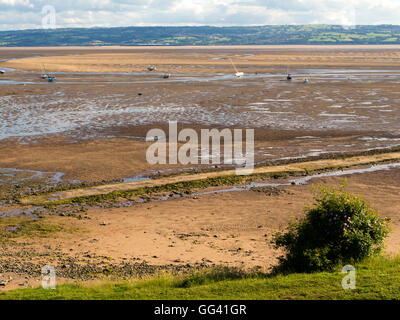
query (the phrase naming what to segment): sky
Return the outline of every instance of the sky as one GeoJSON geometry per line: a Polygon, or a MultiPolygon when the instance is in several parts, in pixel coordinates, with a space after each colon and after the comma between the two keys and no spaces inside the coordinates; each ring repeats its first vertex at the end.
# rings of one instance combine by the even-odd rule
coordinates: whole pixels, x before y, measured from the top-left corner
{"type": "Polygon", "coordinates": [[[177,26],[188,25],[192,26],[201,25],[226,26],[256,25],[299,24],[336,24],[349,26],[360,24],[400,24],[400,0],[52,0],[0,0],[0,30],[36,29],[54,27],[60,28],[69,27],[110,27],[133,26],[177,26]]]}

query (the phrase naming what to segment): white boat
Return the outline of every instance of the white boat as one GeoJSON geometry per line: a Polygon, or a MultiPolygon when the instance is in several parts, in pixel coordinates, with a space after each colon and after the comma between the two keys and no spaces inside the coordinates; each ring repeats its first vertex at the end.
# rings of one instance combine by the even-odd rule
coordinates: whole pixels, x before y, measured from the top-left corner
{"type": "Polygon", "coordinates": [[[239,72],[233,62],[231,58],[228,59],[230,60],[233,67],[235,71],[235,76],[238,78],[242,78],[244,76],[244,72],[239,72]]]}
{"type": "Polygon", "coordinates": [[[242,72],[238,72],[234,75],[239,78],[240,78],[244,76],[244,73],[242,72]]]}
{"type": "Polygon", "coordinates": [[[0,74],[5,74],[5,70],[0,70],[0,74]]]}

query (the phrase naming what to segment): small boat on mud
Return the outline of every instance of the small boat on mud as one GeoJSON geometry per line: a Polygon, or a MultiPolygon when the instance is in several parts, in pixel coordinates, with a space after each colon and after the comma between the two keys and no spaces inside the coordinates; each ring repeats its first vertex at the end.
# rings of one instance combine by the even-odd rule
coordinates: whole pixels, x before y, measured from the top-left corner
{"type": "Polygon", "coordinates": [[[5,74],[5,70],[0,70],[0,74],[5,74]]]}
{"type": "Polygon", "coordinates": [[[236,67],[231,58],[229,58],[230,61],[235,71],[235,76],[238,78],[242,78],[244,76],[244,72],[239,72],[236,67]]]}
{"type": "Polygon", "coordinates": [[[287,70],[286,71],[287,75],[286,79],[287,81],[291,81],[292,80],[292,76],[290,72],[289,71],[289,66],[287,66],[287,70]]]}
{"type": "Polygon", "coordinates": [[[41,65],[41,79],[46,79],[48,78],[48,74],[47,74],[43,65],[41,65]]]}
{"type": "Polygon", "coordinates": [[[244,75],[244,73],[242,72],[238,72],[234,75],[238,78],[242,78],[244,75]]]}
{"type": "Polygon", "coordinates": [[[54,82],[56,81],[56,77],[55,76],[50,74],[51,73],[47,73],[43,65],[41,65],[41,79],[47,80],[49,82],[54,82]]]}

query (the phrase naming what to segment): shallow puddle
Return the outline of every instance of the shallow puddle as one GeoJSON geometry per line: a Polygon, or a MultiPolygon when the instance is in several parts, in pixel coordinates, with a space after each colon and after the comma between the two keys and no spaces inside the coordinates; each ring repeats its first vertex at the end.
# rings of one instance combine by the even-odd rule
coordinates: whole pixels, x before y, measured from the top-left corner
{"type": "Polygon", "coordinates": [[[14,184],[19,183],[23,181],[37,179],[48,179],[52,182],[56,183],[61,182],[64,175],[64,173],[58,172],[45,172],[32,170],[28,170],[11,168],[0,168],[0,186],[6,182],[10,182],[14,184]]]}

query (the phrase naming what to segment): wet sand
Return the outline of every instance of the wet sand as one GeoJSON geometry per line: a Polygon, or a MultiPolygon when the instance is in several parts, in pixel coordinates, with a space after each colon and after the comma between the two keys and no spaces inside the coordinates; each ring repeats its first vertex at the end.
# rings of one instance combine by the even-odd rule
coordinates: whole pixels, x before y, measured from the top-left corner
{"type": "Polygon", "coordinates": [[[224,72],[232,72],[230,57],[236,64],[253,72],[261,69],[270,67],[303,66],[394,66],[399,58],[398,51],[400,47],[395,45],[388,46],[230,46],[208,47],[112,47],[86,48],[81,47],[63,48],[37,48],[27,49],[34,54],[29,55],[16,49],[10,55],[10,50],[4,49],[0,50],[0,55],[22,58],[17,60],[12,60],[4,65],[19,69],[40,71],[40,64],[48,66],[48,70],[54,71],[85,72],[136,72],[145,71],[148,65],[157,65],[162,72],[187,73],[203,73],[218,70],[224,72]]]}
{"type": "MultiPolygon", "coordinates": [[[[115,84],[108,82],[100,85],[87,83],[78,84],[42,83],[36,74],[30,74],[38,84],[15,85],[0,85],[0,135],[2,152],[11,156],[0,158],[1,167],[64,172],[68,178],[84,181],[98,181],[124,178],[157,168],[147,168],[143,161],[148,144],[144,140],[148,131],[153,128],[161,128],[167,131],[168,120],[176,120],[184,128],[243,128],[255,128],[256,150],[255,157],[258,162],[281,159],[394,147],[400,144],[400,111],[398,107],[400,99],[395,79],[353,80],[312,80],[312,84],[290,83],[278,81],[271,83],[263,79],[240,79],[216,80],[205,82],[174,82],[164,81],[152,84],[115,84]],[[46,153],[55,151],[60,156],[47,158],[46,153]],[[104,162],[104,168],[98,165],[97,161],[104,162]],[[118,173],[112,168],[114,160],[118,173]],[[85,161],[88,155],[94,161],[85,161]]],[[[6,77],[23,77],[15,74],[6,77]]],[[[58,76],[59,82],[66,80],[58,76]]],[[[78,75],[81,81],[85,76],[78,75]]]]}

